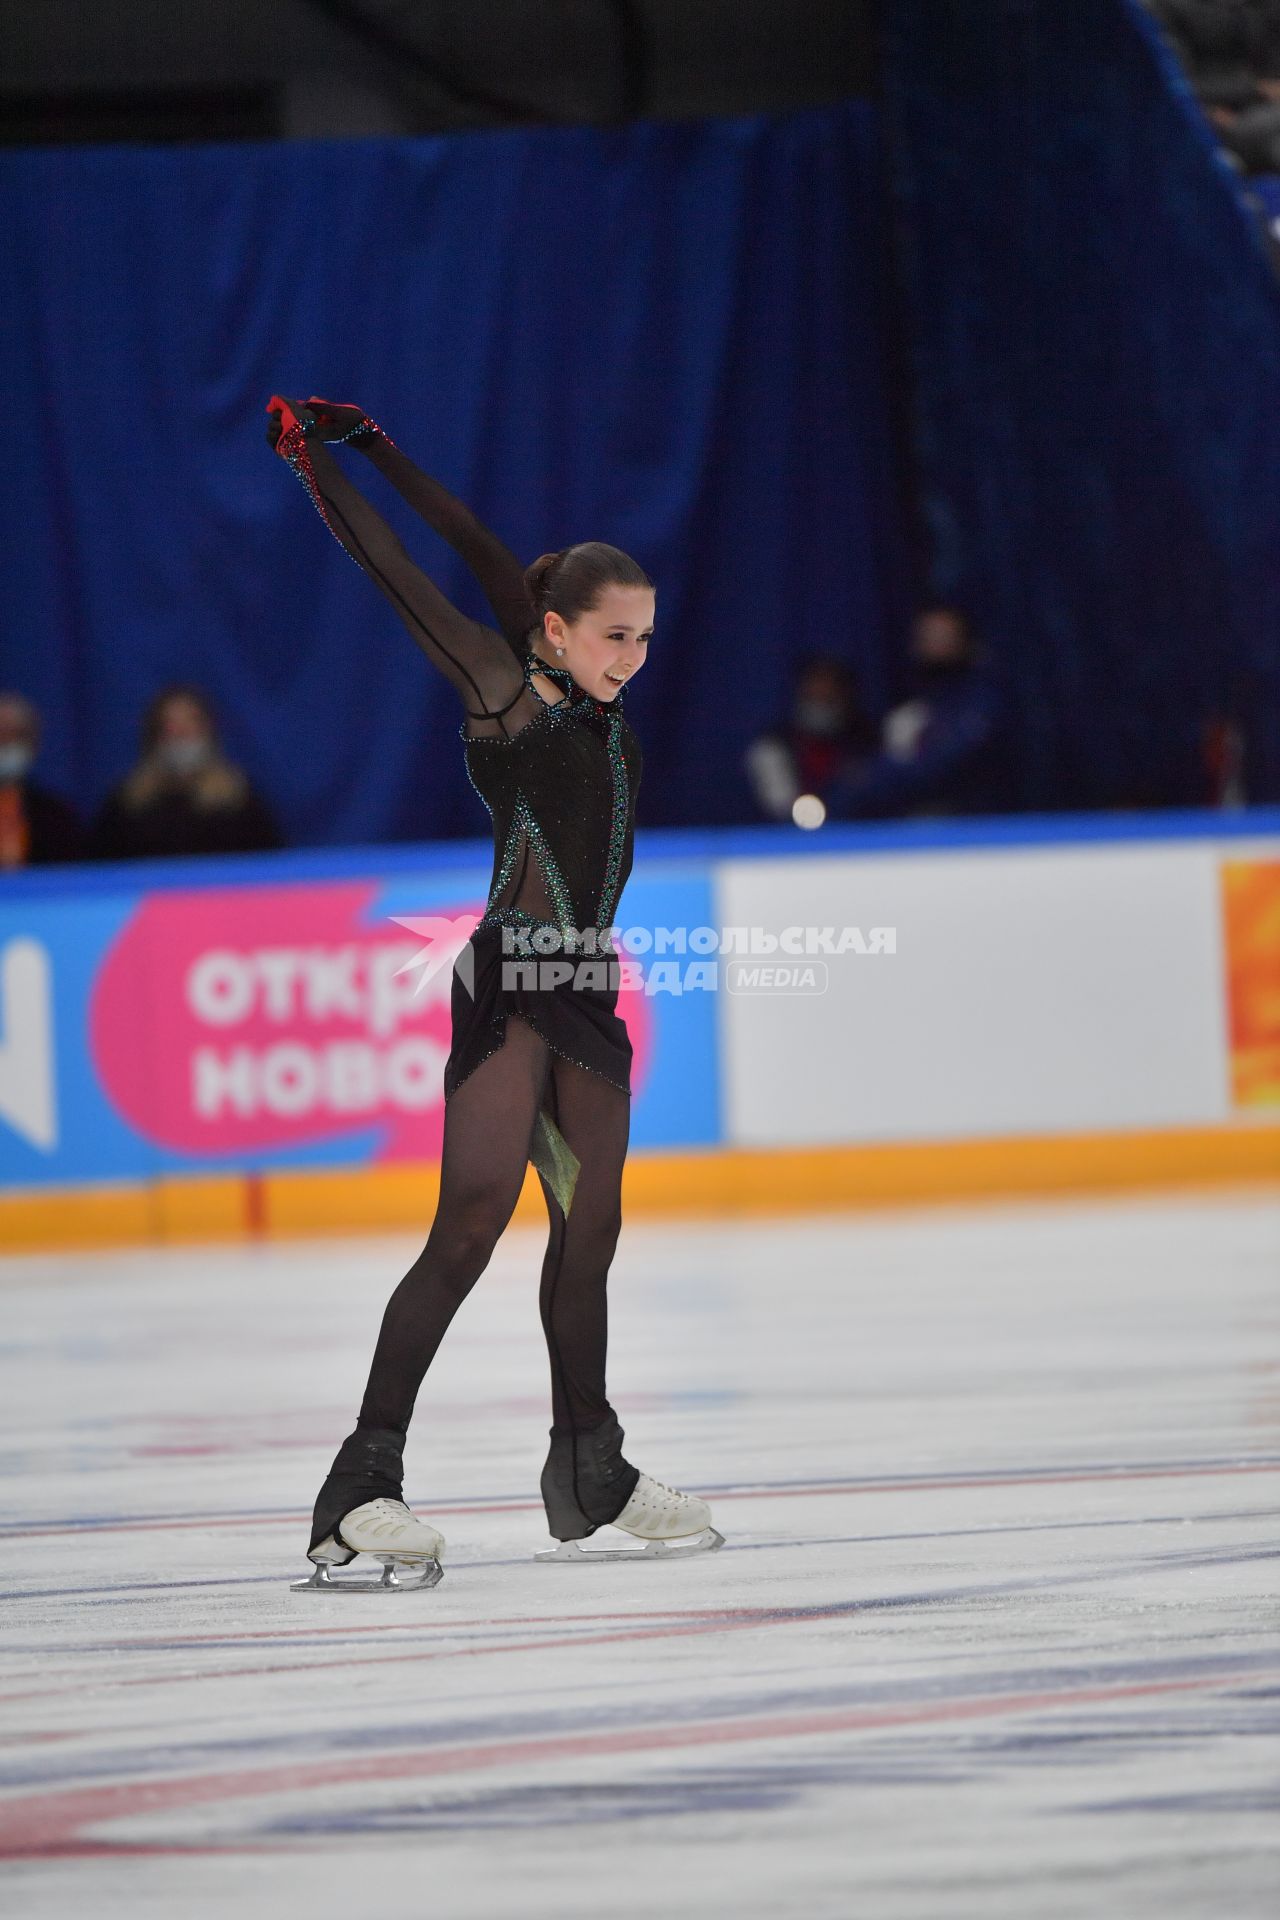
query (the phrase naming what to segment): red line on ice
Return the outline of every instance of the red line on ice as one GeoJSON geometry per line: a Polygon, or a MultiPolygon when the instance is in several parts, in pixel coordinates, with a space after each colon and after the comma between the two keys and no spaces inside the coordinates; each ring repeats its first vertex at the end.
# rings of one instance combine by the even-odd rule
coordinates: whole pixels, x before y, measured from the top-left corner
{"type": "MultiPolygon", "coordinates": [[[[769,1714],[673,1726],[490,1741],[413,1754],[398,1753],[84,1788],[69,1788],[0,1802],[0,1858],[109,1855],[117,1851],[107,1839],[83,1839],[83,1828],[114,1819],[135,1818],[168,1810],[348,1784],[464,1774],[509,1765],[524,1765],[638,1752],[681,1749],[955,1721],[1161,1695],[1234,1684],[1238,1676],[1218,1676],[1001,1695],[925,1705],[769,1714]]],[[[127,1841],[121,1850],[131,1853],[192,1852],[191,1843],[171,1848],[127,1841]]],[[[250,1841],[251,1849],[261,1851],[262,1841],[250,1841]]]]}
{"type": "MultiPolygon", "coordinates": [[[[569,1648],[583,1649],[622,1643],[797,1624],[851,1616],[862,1604],[868,1611],[878,1604],[874,1593],[861,1603],[842,1602],[792,1609],[751,1607],[691,1610],[674,1617],[658,1615],[663,1624],[634,1629],[506,1640],[490,1644],[435,1647],[393,1653],[206,1669],[197,1674],[146,1673],[115,1678],[100,1674],[94,1678],[95,1689],[164,1686],[296,1674],[312,1675],[325,1670],[348,1670],[370,1666],[531,1653],[569,1648]]],[[[27,1699],[45,1699],[82,1691],[86,1682],[79,1680],[68,1686],[46,1686],[0,1697],[6,1703],[27,1699]]]]}

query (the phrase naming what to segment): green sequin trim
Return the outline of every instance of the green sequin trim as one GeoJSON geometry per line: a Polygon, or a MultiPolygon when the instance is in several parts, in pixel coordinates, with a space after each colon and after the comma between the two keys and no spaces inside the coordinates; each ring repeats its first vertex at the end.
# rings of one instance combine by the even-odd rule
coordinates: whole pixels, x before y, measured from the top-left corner
{"type": "Polygon", "coordinates": [[[511,827],[503,851],[502,859],[490,890],[485,912],[478,925],[554,926],[565,936],[576,926],[568,888],[541,827],[529,806],[524,793],[517,795],[511,827]],[[514,904],[498,905],[515,871],[522,834],[530,843],[543,870],[555,917],[550,921],[514,904]]]}
{"type": "MultiPolygon", "coordinates": [[[[512,826],[480,925],[557,925],[563,933],[576,924],[569,891],[543,831],[522,792],[518,794],[512,826]],[[550,922],[521,908],[496,906],[513,874],[522,827],[542,864],[556,919],[550,922]]],[[[596,925],[601,928],[611,925],[626,840],[630,801],[629,783],[622,745],[623,714],[621,691],[608,706],[606,746],[612,785],[610,836],[596,925]]],[[[568,689],[575,684],[567,670],[525,655],[523,666],[524,683],[539,704],[540,712],[514,735],[470,736],[463,721],[458,731],[466,747],[515,747],[536,725],[583,716],[604,704],[590,698],[574,701],[568,689]],[[564,697],[553,706],[532,686],[531,675],[536,669],[564,689],[564,697]]],[[[468,777],[492,817],[492,809],[476,782],[466,754],[468,777]]]]}
{"type": "Polygon", "coordinates": [[[543,928],[552,928],[560,932],[558,923],[514,904],[487,910],[478,926],[508,926],[519,929],[537,930],[543,928]]]}
{"type": "Polygon", "coordinates": [[[625,843],[630,799],[628,778],[621,738],[623,721],[621,714],[611,710],[609,716],[609,730],[607,747],[613,784],[613,804],[610,839],[597,925],[604,927],[610,925],[616,904],[617,886],[625,843]]]}
{"type": "Polygon", "coordinates": [[[567,699],[554,704],[546,702],[535,692],[534,697],[539,700],[541,711],[514,734],[503,734],[472,736],[467,731],[467,722],[462,722],[458,730],[459,736],[467,747],[490,747],[511,748],[516,747],[537,727],[555,722],[561,723],[570,716],[570,710],[574,703],[567,699]]]}
{"type": "Polygon", "coordinates": [[[522,792],[517,801],[517,818],[523,825],[542,867],[556,920],[562,932],[568,934],[575,926],[574,910],[567,885],[541,826],[530,809],[522,792]]]}
{"type": "Polygon", "coordinates": [[[513,822],[506,839],[500,864],[492,884],[487,904],[488,909],[501,897],[510,881],[514,872],[518,848],[518,817],[513,822]]]}
{"type": "MultiPolygon", "coordinates": [[[[606,706],[589,696],[573,703],[576,713],[604,708],[608,720],[606,745],[612,780],[612,809],[605,875],[596,917],[596,925],[602,929],[610,924],[617,905],[618,883],[626,840],[630,803],[629,782],[622,745],[622,732],[624,721],[623,690],[606,706]]],[[[576,684],[567,669],[539,661],[536,668],[568,692],[576,684]]],[[[531,685],[529,676],[534,664],[531,654],[525,661],[525,684],[531,685]]]]}
{"type": "MultiPolygon", "coordinates": [[[[564,698],[555,703],[547,702],[532,684],[531,674],[535,669],[533,655],[525,655],[523,663],[523,678],[525,687],[533,696],[540,710],[533,720],[529,721],[514,734],[469,735],[465,719],[460,725],[458,732],[465,745],[512,747],[517,745],[534,726],[554,720],[561,723],[566,719],[578,716],[579,704],[570,698],[566,689],[564,698]]],[[[565,669],[552,668],[538,661],[535,670],[546,673],[556,684],[564,684],[556,677],[565,675],[565,669]]]]}

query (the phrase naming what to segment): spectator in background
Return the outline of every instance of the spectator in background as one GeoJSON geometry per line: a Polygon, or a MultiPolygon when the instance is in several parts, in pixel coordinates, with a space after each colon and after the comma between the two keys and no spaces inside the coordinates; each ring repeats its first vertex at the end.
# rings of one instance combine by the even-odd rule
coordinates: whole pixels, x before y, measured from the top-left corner
{"type": "Polygon", "coordinates": [[[84,835],[76,815],[67,803],[29,777],[39,751],[41,721],[34,705],[19,693],[0,693],[0,870],[77,860],[85,851],[84,835]]]}
{"type": "Polygon", "coordinates": [[[243,771],[223,757],[212,711],[206,696],[194,687],[171,686],[154,698],[144,718],[139,761],[106,801],[95,829],[95,849],[102,858],[119,859],[256,851],[281,845],[274,819],[243,771]]]}
{"type": "Polygon", "coordinates": [[[875,747],[875,728],[863,711],[853,671],[845,661],[834,655],[814,654],[799,662],[787,721],[751,742],[745,757],[746,772],[759,811],[768,819],[791,821],[796,801],[804,794],[823,800],[834,782],[850,773],[875,747]]]}
{"type": "Polygon", "coordinates": [[[890,711],[883,722],[880,750],[833,789],[829,805],[834,818],[859,818],[997,812],[1006,801],[1001,733],[1003,704],[998,687],[979,654],[967,615],[954,606],[938,604],[925,607],[914,620],[911,645],[913,684],[911,697],[890,711]]]}
{"type": "Polygon", "coordinates": [[[1216,128],[1227,151],[1242,171],[1252,174],[1280,172],[1280,3],[1276,0],[1148,0],[1180,58],[1204,110],[1216,128]]]}

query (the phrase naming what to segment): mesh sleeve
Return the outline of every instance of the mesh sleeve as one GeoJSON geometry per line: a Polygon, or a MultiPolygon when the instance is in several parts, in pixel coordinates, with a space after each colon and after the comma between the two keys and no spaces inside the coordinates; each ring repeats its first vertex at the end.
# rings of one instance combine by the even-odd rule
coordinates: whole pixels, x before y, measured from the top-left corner
{"type": "Polygon", "coordinates": [[[523,656],[528,635],[539,620],[526,586],[522,566],[510,549],[466,505],[439,482],[419,468],[396,444],[380,434],[360,443],[361,448],[419,516],[447,541],[466,563],[489,602],[502,633],[516,653],[523,656]]]}
{"type": "Polygon", "coordinates": [[[496,717],[515,705],[524,689],[523,669],[507,636],[462,614],[415,564],[390,525],[350,481],[325,445],[294,427],[281,436],[278,449],[294,469],[333,534],[387,597],[424,653],[458,691],[469,715],[496,717]]]}

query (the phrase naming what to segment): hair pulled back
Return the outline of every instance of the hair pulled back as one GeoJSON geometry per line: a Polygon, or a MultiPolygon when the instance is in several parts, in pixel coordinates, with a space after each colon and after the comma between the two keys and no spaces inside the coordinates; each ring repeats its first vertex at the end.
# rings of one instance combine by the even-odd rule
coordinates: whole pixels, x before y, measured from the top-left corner
{"type": "Polygon", "coordinates": [[[653,588],[653,584],[640,565],[624,552],[604,542],[583,542],[556,553],[544,554],[525,571],[526,585],[540,622],[547,611],[554,611],[569,623],[596,607],[603,592],[611,586],[653,588]]]}

